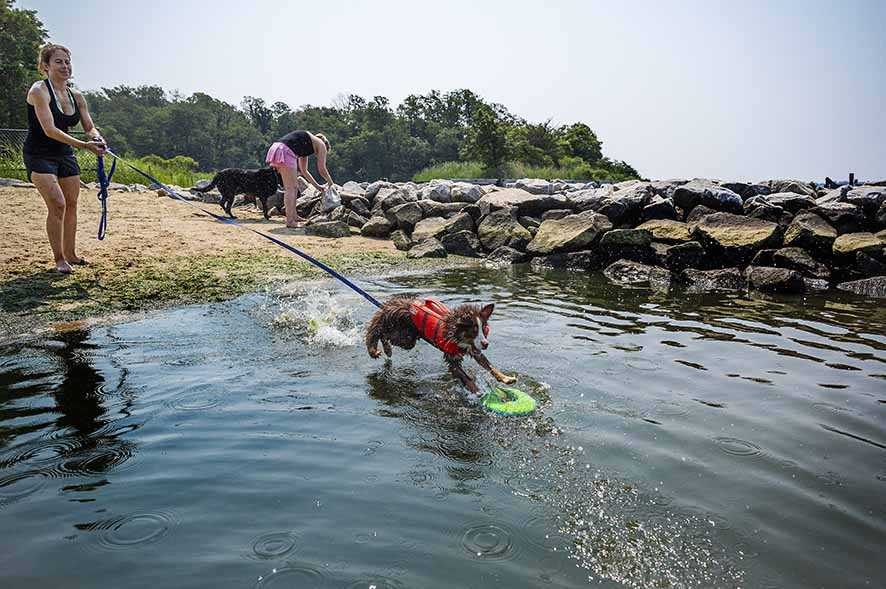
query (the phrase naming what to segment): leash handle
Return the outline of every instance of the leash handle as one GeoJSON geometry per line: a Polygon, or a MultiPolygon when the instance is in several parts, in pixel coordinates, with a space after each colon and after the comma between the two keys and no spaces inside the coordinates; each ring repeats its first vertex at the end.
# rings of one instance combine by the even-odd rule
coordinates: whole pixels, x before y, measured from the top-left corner
{"type": "Polygon", "coordinates": [[[327,265],[295,247],[262,232],[241,224],[235,220],[210,212],[196,205],[181,196],[169,187],[152,176],[136,167],[119,156],[109,149],[105,152],[113,158],[115,166],[118,160],[153,183],[161,187],[167,194],[204,213],[219,222],[239,227],[261,236],[284,249],[301,257],[307,261],[335,278],[359,294],[369,302],[377,307],[381,307],[381,303],[354,283],[327,265]]]}

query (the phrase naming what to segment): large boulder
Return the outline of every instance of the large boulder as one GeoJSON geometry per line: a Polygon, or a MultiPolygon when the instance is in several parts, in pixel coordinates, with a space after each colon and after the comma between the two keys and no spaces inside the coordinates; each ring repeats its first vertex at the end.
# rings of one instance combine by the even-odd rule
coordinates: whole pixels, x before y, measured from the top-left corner
{"type": "Polygon", "coordinates": [[[432,181],[428,186],[423,189],[422,194],[424,198],[435,202],[448,203],[452,201],[451,192],[451,185],[447,182],[432,181]]]}
{"type": "Polygon", "coordinates": [[[401,251],[407,251],[415,244],[406,232],[402,230],[395,230],[390,233],[390,238],[395,246],[395,248],[401,251]]]}
{"type": "Polygon", "coordinates": [[[728,213],[716,213],[702,217],[694,226],[692,233],[694,238],[702,244],[707,251],[720,255],[732,262],[740,263],[751,256],[754,251],[769,246],[777,245],[779,238],[779,229],[778,224],[728,213]]]}
{"type": "Polygon", "coordinates": [[[657,219],[644,222],[636,228],[639,230],[648,230],[652,235],[654,240],[669,243],[678,243],[690,241],[692,240],[689,224],[678,221],[666,219],[657,219]]]}
{"type": "Polygon", "coordinates": [[[366,193],[366,189],[358,183],[354,181],[348,181],[343,185],[342,184],[341,189],[339,192],[342,197],[343,202],[345,201],[344,192],[355,197],[364,197],[366,193]]]}
{"type": "Polygon", "coordinates": [[[550,219],[561,219],[574,213],[574,211],[570,209],[553,209],[547,211],[542,214],[541,219],[542,221],[550,219]]]}
{"type": "Polygon", "coordinates": [[[486,263],[489,265],[510,265],[525,262],[529,257],[526,253],[507,246],[501,246],[492,251],[486,258],[486,263]]]}
{"type": "Polygon", "coordinates": [[[841,283],[837,285],[839,289],[874,298],[886,298],[886,276],[875,277],[852,281],[841,283]]]}
{"type": "Polygon", "coordinates": [[[854,257],[857,252],[863,252],[876,258],[883,257],[884,249],[886,246],[882,240],[872,233],[868,232],[860,232],[856,233],[846,234],[837,237],[833,244],[833,254],[844,259],[850,256],[854,257]]]}
{"type": "Polygon", "coordinates": [[[794,270],[783,268],[749,266],[745,273],[749,286],[762,292],[790,294],[795,294],[804,292],[805,288],[805,283],[800,273],[794,270]]]}
{"type": "Polygon", "coordinates": [[[659,196],[654,196],[642,209],[640,215],[640,219],[644,221],[656,219],[669,219],[673,220],[677,219],[677,211],[671,198],[663,198],[659,196]]]}
{"type": "Polygon", "coordinates": [[[604,271],[606,278],[617,284],[634,286],[647,285],[657,288],[667,288],[671,282],[672,276],[668,270],[628,260],[619,260],[609,265],[604,271]]]}
{"type": "Polygon", "coordinates": [[[348,225],[355,228],[360,229],[368,222],[368,219],[357,213],[353,211],[348,211],[343,219],[348,225]]]}
{"type": "Polygon", "coordinates": [[[756,196],[770,194],[769,186],[759,183],[729,182],[725,182],[720,185],[730,190],[731,190],[737,194],[745,201],[756,196]]]}
{"type": "Polygon", "coordinates": [[[364,198],[361,197],[348,200],[343,199],[343,203],[353,211],[363,217],[367,217],[371,216],[369,202],[364,198]]]}
{"type": "Polygon", "coordinates": [[[444,235],[464,230],[473,231],[474,227],[474,223],[471,217],[465,213],[460,213],[449,219],[438,217],[431,217],[420,221],[416,224],[412,233],[412,240],[419,241],[429,237],[440,238],[444,235]]]}
{"type": "Polygon", "coordinates": [[[606,216],[614,225],[633,224],[639,219],[643,209],[654,198],[654,192],[649,184],[635,182],[619,190],[615,190],[609,187],[580,191],[570,194],[570,199],[574,207],[579,211],[592,211],[606,216]]]}
{"type": "Polygon", "coordinates": [[[886,187],[876,186],[860,186],[849,189],[843,198],[844,201],[860,207],[868,217],[873,217],[879,208],[886,200],[886,187]]]}
{"type": "Polygon", "coordinates": [[[471,203],[475,203],[481,199],[484,193],[478,185],[460,182],[453,184],[451,190],[451,200],[454,202],[471,203]]]}
{"type": "Polygon", "coordinates": [[[834,201],[820,204],[808,211],[817,214],[828,222],[839,234],[860,232],[864,227],[865,219],[863,211],[856,205],[846,202],[839,202],[834,201]]]}
{"type": "Polygon", "coordinates": [[[350,229],[347,223],[343,221],[329,221],[309,224],[305,228],[305,234],[315,236],[330,238],[350,237],[350,229]]]}
{"type": "Polygon", "coordinates": [[[817,204],[812,196],[800,194],[792,192],[781,192],[753,197],[754,200],[761,200],[772,205],[788,211],[793,214],[796,214],[802,210],[808,209],[813,207],[817,204]]]}
{"type": "Polygon", "coordinates": [[[826,220],[812,212],[807,211],[799,214],[793,219],[785,232],[783,240],[785,246],[803,248],[811,251],[822,252],[830,252],[838,233],[826,220]]]}
{"type": "Polygon", "coordinates": [[[508,188],[489,193],[485,195],[477,201],[483,216],[487,215],[494,211],[505,209],[516,208],[518,216],[526,216],[539,217],[547,210],[555,209],[572,208],[568,201],[566,196],[560,194],[552,195],[538,195],[516,188],[508,188]]]}
{"type": "Polygon", "coordinates": [[[397,186],[392,183],[385,181],[377,181],[368,185],[365,190],[364,197],[371,202],[375,199],[382,188],[388,188],[386,189],[396,190],[397,186]]]}
{"type": "Polygon", "coordinates": [[[441,242],[434,238],[427,238],[414,244],[407,253],[407,258],[415,259],[424,258],[443,258],[447,257],[446,251],[441,242]]]}
{"type": "Polygon", "coordinates": [[[709,264],[708,257],[703,247],[696,241],[689,241],[670,246],[663,252],[664,264],[671,270],[677,272],[689,268],[706,268],[709,264]]]}
{"type": "Polygon", "coordinates": [[[771,194],[789,192],[795,193],[808,196],[814,199],[818,196],[814,184],[797,180],[787,179],[778,179],[776,180],[770,180],[766,183],[768,186],[771,194]]]}
{"type": "Polygon", "coordinates": [[[418,222],[422,220],[423,214],[422,207],[416,202],[409,202],[391,208],[387,210],[385,216],[395,224],[399,228],[411,233],[418,222]]]}
{"type": "Polygon", "coordinates": [[[453,233],[445,234],[440,241],[448,254],[458,255],[468,257],[480,257],[481,245],[476,235],[472,231],[464,230],[453,233]]]}
{"type": "Polygon", "coordinates": [[[421,207],[423,217],[449,217],[462,211],[469,207],[470,203],[460,202],[452,202],[444,203],[423,199],[416,202],[421,207]]]}
{"type": "Polygon", "coordinates": [[[787,247],[776,250],[772,255],[772,266],[782,268],[786,268],[799,271],[805,276],[826,280],[830,280],[830,271],[828,267],[812,258],[805,250],[797,247],[787,247]]]}
{"type": "Polygon", "coordinates": [[[514,209],[501,209],[484,216],[477,229],[478,237],[484,249],[488,251],[492,251],[504,245],[522,251],[532,239],[531,233],[517,221],[514,209]]]}
{"type": "Polygon", "coordinates": [[[541,179],[533,179],[525,178],[517,180],[514,184],[515,188],[523,190],[532,194],[543,195],[549,195],[554,192],[552,182],[541,179]]]}
{"type": "Polygon", "coordinates": [[[684,220],[688,225],[693,226],[705,216],[718,212],[704,205],[697,205],[684,216],[684,220]]]}
{"type": "Polygon", "coordinates": [[[688,212],[698,205],[703,205],[717,211],[733,213],[742,213],[742,199],[738,194],[709,180],[696,179],[674,189],[673,198],[675,205],[688,212]]]}
{"type": "Polygon", "coordinates": [[[599,269],[603,263],[603,259],[598,250],[584,250],[580,251],[567,252],[535,257],[531,260],[530,266],[537,269],[558,269],[587,271],[599,269]]]}
{"type": "Polygon", "coordinates": [[[687,179],[668,179],[666,180],[661,180],[650,182],[649,184],[655,195],[656,195],[665,199],[669,199],[672,197],[673,193],[676,188],[689,182],[687,179]]]}
{"type": "Polygon", "coordinates": [[[701,270],[689,268],[682,271],[679,275],[680,282],[686,285],[688,291],[693,292],[728,291],[739,291],[744,289],[746,281],[739,268],[729,268],[709,270],[701,270]]]}
{"type": "Polygon", "coordinates": [[[373,216],[361,227],[361,233],[363,236],[370,237],[387,238],[394,227],[393,223],[384,216],[373,216]]]}
{"type": "Polygon", "coordinates": [[[610,221],[602,215],[589,211],[559,219],[552,219],[542,222],[535,236],[527,247],[527,252],[539,255],[545,255],[555,253],[581,250],[586,248],[593,243],[604,233],[612,228],[610,221]]]}

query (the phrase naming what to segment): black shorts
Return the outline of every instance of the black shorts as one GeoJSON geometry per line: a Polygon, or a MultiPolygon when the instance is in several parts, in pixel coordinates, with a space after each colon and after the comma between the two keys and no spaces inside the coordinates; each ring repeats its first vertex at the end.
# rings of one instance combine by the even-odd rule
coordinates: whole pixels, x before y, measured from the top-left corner
{"type": "Polygon", "coordinates": [[[67,155],[50,156],[46,155],[34,155],[23,152],[23,158],[29,181],[33,172],[54,175],[58,178],[64,178],[74,176],[79,176],[81,173],[80,168],[75,156],[71,154],[67,155]]]}

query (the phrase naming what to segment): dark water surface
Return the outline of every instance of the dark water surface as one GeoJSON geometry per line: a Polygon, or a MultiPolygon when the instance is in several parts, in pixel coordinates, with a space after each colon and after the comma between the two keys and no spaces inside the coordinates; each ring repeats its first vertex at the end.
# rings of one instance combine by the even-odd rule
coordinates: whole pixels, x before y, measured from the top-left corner
{"type": "Polygon", "coordinates": [[[406,276],[363,283],[380,299],[402,291],[434,295],[449,303],[495,301],[489,358],[542,402],[533,418],[493,418],[467,402],[436,351],[421,343],[411,352],[396,350],[392,364],[370,360],[360,342],[360,330],[374,309],[331,282],[283,294],[255,294],[229,303],[164,311],[136,321],[0,347],[0,583],[1,587],[571,587],[602,586],[883,587],[886,576],[886,314],[882,301],[832,295],[827,299],[764,299],[725,295],[662,294],[614,287],[597,277],[518,270],[452,270],[426,277],[406,276]]]}

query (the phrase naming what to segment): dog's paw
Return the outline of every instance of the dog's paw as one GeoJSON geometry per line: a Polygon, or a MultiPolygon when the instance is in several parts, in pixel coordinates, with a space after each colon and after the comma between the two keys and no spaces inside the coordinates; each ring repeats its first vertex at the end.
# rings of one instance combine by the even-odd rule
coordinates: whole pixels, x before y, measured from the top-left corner
{"type": "Polygon", "coordinates": [[[501,382],[508,385],[516,383],[518,379],[516,377],[503,374],[502,375],[501,382]]]}
{"type": "Polygon", "coordinates": [[[368,352],[371,358],[375,359],[379,358],[380,354],[380,352],[376,349],[369,349],[368,352]]]}

